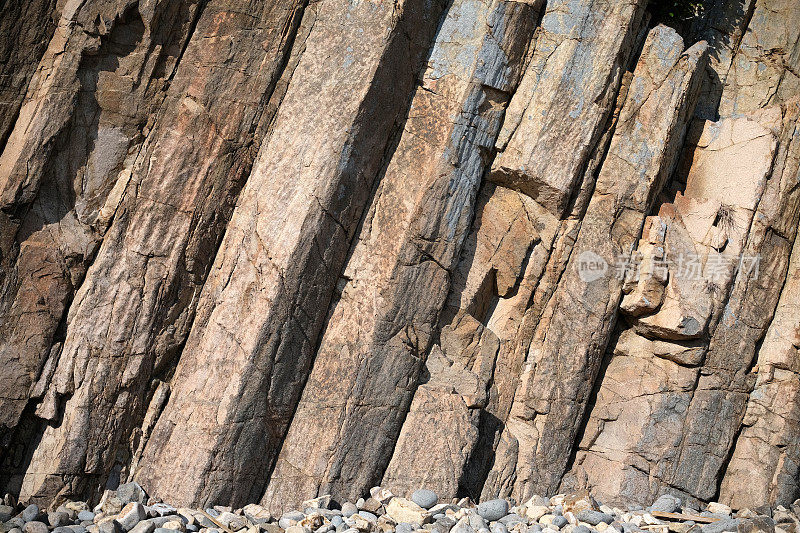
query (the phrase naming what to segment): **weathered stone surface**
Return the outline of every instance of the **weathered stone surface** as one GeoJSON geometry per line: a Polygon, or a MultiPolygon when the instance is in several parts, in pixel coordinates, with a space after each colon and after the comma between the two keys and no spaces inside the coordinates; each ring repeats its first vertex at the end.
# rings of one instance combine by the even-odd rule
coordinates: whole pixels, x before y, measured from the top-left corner
{"type": "MultiPolygon", "coordinates": [[[[147,444],[137,479],[152,492],[182,502],[232,501],[241,504],[260,498],[266,480],[262,474],[270,469],[298,399],[337,278],[375,178],[395,122],[401,119],[422,54],[426,51],[442,5],[412,0],[394,6],[367,2],[344,4],[332,0],[320,2],[306,14],[311,28],[268,137],[262,148],[227,229],[199,302],[196,317],[173,380],[171,396],[147,444]]],[[[293,490],[301,500],[313,491],[293,490]]],[[[304,437],[304,446],[315,440],[304,437]]]]}
{"type": "Polygon", "coordinates": [[[592,0],[557,0],[548,3],[538,32],[533,56],[521,84],[512,101],[498,143],[501,152],[493,164],[491,176],[492,181],[519,190],[528,195],[558,216],[564,214],[574,188],[581,178],[592,150],[599,139],[606,120],[614,106],[615,94],[634,41],[646,2],[609,3],[592,0]],[[558,149],[569,145],[569,150],[558,149]]]}
{"type": "MultiPolygon", "coordinates": [[[[227,2],[212,2],[202,12],[188,46],[171,51],[181,57],[159,118],[147,129],[145,142],[114,170],[115,183],[96,216],[114,220],[86,279],[69,310],[66,338],[45,396],[45,405],[67,395],[63,420],[58,427],[48,427],[30,464],[22,492],[25,497],[51,497],[54,493],[83,494],[91,477],[103,477],[111,469],[122,438],[129,435],[144,414],[145,394],[152,375],[162,372],[182,344],[192,320],[195,302],[242,181],[251,166],[254,137],[262,136],[270,117],[266,102],[276,84],[289,44],[285,32],[291,28],[298,4],[289,2],[266,5],[256,15],[239,13],[227,2]],[[231,75],[226,66],[227,54],[247,51],[237,75],[231,75]],[[64,474],[72,481],[64,485],[64,474]]],[[[179,21],[188,14],[179,9],[174,15],[179,21]]],[[[52,322],[54,328],[60,318],[60,311],[52,322]]]]}
{"type": "MultiPolygon", "coordinates": [[[[494,145],[508,97],[518,82],[520,62],[536,20],[538,5],[503,1],[467,0],[453,3],[446,14],[399,143],[381,181],[350,256],[317,353],[315,365],[286,438],[263,502],[278,508],[292,492],[331,493],[336,497],[354,498],[378,481],[388,462],[419,377],[424,356],[430,349],[432,336],[447,293],[449,276],[465,239],[488,153],[494,145]]],[[[467,423],[457,397],[448,404],[459,424],[467,423]]],[[[449,495],[456,488],[449,484],[434,487],[449,495]]]]}
{"type": "Polygon", "coordinates": [[[800,215],[800,15],[795,0],[707,0],[692,20],[668,19],[679,31],[661,27],[662,2],[589,0],[319,0],[140,0],[8,0],[0,3],[0,481],[0,533],[31,531],[59,533],[233,531],[315,533],[437,532],[444,533],[631,532],[652,529],[789,533],[800,531],[800,392],[797,228],[800,215]],[[702,510],[724,520],[705,525],[662,521],[646,511],[623,512],[612,505],[651,505],[653,510],[702,510]],[[424,486],[447,502],[428,509],[401,498],[424,486]],[[186,505],[209,505],[210,519],[186,505]]]}
{"type": "MultiPolygon", "coordinates": [[[[131,2],[66,2],[58,26],[36,70],[0,158],[0,265],[0,360],[3,364],[0,427],[13,428],[17,423],[47,357],[58,358],[56,332],[77,286],[81,283],[119,199],[120,187],[114,188],[131,165],[142,142],[143,131],[163,98],[163,89],[187,37],[196,2],[189,0],[169,6],[153,1],[138,6],[131,2]]],[[[56,419],[52,396],[40,411],[43,418],[56,419]]],[[[49,363],[41,377],[46,381],[54,370],[55,362],[49,363]]]]}
{"type": "Polygon", "coordinates": [[[515,448],[516,460],[498,490],[516,495],[555,491],[569,459],[568,451],[576,435],[613,326],[616,310],[622,295],[622,279],[614,269],[636,243],[647,212],[675,166],[679,149],[694,105],[698,83],[695,74],[704,67],[706,47],[702,42],[684,53],[682,40],[670,28],[658,27],[651,32],[642,54],[605,161],[598,177],[595,191],[582,223],[573,252],[550,306],[552,319],[541,323],[532,343],[525,369],[506,428],[508,435],[500,445],[515,448]],[[604,270],[587,270],[589,264],[606,265],[604,270]],[[660,125],[645,131],[643,124],[660,125]]]}

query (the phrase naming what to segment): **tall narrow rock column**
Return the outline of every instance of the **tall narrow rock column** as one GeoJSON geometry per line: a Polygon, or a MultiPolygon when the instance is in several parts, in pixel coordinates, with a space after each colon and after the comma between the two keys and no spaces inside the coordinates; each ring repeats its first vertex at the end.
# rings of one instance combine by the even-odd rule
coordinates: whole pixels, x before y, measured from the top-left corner
{"type": "Polygon", "coordinates": [[[349,247],[379,171],[393,130],[402,121],[443,7],[437,2],[406,0],[398,3],[324,0],[310,7],[303,24],[311,28],[270,133],[237,204],[198,305],[198,313],[174,377],[172,395],[150,438],[136,479],[152,494],[180,503],[215,503],[242,505],[260,498],[307,375],[322,324],[349,247]]]}
{"type": "MultiPolygon", "coordinates": [[[[196,0],[167,3],[154,1],[65,2],[58,27],[40,62],[0,160],[0,364],[4,370],[0,379],[0,442],[11,436],[3,428],[15,428],[39,377],[45,382],[55,366],[50,354],[56,357],[64,331],[56,333],[108,226],[147,127],[164,99],[164,91],[187,41],[198,9],[196,0]]],[[[52,401],[38,412],[45,420],[58,418],[52,401]]]]}
{"type": "Polygon", "coordinates": [[[505,475],[495,490],[522,499],[533,493],[551,493],[556,491],[567,464],[611,332],[622,293],[622,280],[615,268],[633,249],[642,231],[645,215],[676,165],[689,118],[693,111],[699,85],[698,73],[704,70],[706,58],[706,43],[699,43],[685,52],[682,39],[671,29],[660,26],[652,31],[645,45],[613,138],[566,269],[531,345],[525,370],[507,425],[509,436],[503,442],[515,448],[516,463],[512,470],[500,463],[505,475]]]}
{"type": "MultiPolygon", "coordinates": [[[[505,106],[519,79],[523,59],[534,30],[540,3],[488,0],[457,0],[450,6],[436,39],[421,86],[416,92],[403,135],[379,187],[343,275],[340,297],[332,308],[312,372],[263,501],[276,510],[306,494],[330,492],[340,498],[356,498],[379,481],[387,465],[418,380],[449,287],[450,275],[470,225],[476,195],[501,123],[505,106]]],[[[455,486],[447,487],[454,497],[455,486]]]]}
{"type": "Polygon", "coordinates": [[[132,444],[128,442],[144,415],[143,409],[151,379],[169,373],[189,331],[199,293],[238,195],[274,112],[270,102],[287,59],[305,2],[292,0],[265,3],[255,0],[245,13],[240,0],[213,0],[206,4],[171,82],[159,115],[148,127],[146,139],[134,162],[119,169],[117,183],[97,215],[114,221],[69,311],[63,350],[55,352],[47,364],[52,368],[40,381],[45,400],[37,413],[60,421],[47,429],[27,470],[22,496],[46,499],[56,495],[87,498],[103,488],[112,467],[124,478],[132,444]]]}

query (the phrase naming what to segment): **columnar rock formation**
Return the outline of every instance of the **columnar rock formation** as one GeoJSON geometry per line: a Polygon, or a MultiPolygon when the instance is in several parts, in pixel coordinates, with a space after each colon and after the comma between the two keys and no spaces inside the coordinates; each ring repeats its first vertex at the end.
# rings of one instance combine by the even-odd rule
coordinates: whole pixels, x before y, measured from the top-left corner
{"type": "Polygon", "coordinates": [[[651,19],[647,1],[551,0],[318,0],[179,0],[38,0],[0,5],[0,477],[1,487],[33,502],[94,497],[123,480],[136,480],[152,494],[183,505],[261,503],[277,511],[319,493],[354,500],[377,484],[402,492],[426,484],[442,497],[515,497],[587,487],[607,502],[648,503],[663,493],[746,508],[783,504],[800,497],[800,245],[796,242],[800,204],[800,13],[794,0],[711,1],[701,16],[676,30],[651,19]]]}

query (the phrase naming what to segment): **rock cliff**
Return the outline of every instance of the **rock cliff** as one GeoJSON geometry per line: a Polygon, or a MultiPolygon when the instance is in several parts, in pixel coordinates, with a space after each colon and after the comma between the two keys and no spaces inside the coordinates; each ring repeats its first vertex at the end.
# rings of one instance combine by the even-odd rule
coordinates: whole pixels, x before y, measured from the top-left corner
{"type": "Polygon", "coordinates": [[[183,505],[258,503],[276,512],[320,494],[353,501],[378,484],[399,494],[425,485],[441,497],[516,498],[583,489],[618,505],[648,504],[666,492],[698,504],[717,500],[738,509],[788,505],[800,496],[800,13],[796,0],[708,0],[702,14],[673,28],[654,17],[648,0],[36,0],[0,2],[0,489],[41,505],[71,499],[98,499],[105,489],[135,480],[152,495],[183,505]]]}

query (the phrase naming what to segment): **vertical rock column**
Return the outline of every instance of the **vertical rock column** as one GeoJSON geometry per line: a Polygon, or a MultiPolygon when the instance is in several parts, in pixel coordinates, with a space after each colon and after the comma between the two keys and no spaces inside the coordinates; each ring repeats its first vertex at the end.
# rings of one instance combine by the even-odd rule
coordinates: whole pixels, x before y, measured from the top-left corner
{"type": "Polygon", "coordinates": [[[44,378],[42,416],[63,417],[58,424],[47,428],[28,468],[21,496],[48,499],[58,493],[65,496],[85,497],[102,488],[117,459],[123,467],[128,461],[128,439],[141,420],[150,378],[169,373],[191,325],[198,296],[238,194],[249,172],[259,145],[274,112],[273,96],[279,99],[278,81],[289,54],[304,3],[292,0],[266,3],[254,0],[250,9],[243,10],[241,1],[215,0],[207,3],[170,84],[161,112],[144,133],[148,135],[134,162],[119,169],[119,180],[97,216],[115,218],[68,314],[63,350],[54,354],[50,374],[44,378]]]}
{"type": "Polygon", "coordinates": [[[505,106],[518,81],[525,52],[534,29],[540,3],[475,0],[458,0],[450,6],[437,36],[423,80],[414,97],[403,134],[380,183],[341,280],[340,295],[332,307],[314,367],[292,423],[263,501],[276,509],[306,495],[330,492],[340,498],[355,498],[378,482],[390,459],[431,342],[447,292],[452,271],[469,228],[477,192],[501,124],[505,106]]]}
{"type": "MultiPolygon", "coordinates": [[[[17,423],[38,378],[53,370],[54,361],[45,365],[52,346],[63,339],[63,332],[56,332],[108,226],[152,114],[156,113],[164,97],[164,89],[188,38],[197,9],[196,2],[117,2],[65,2],[59,24],[35,73],[13,129],[0,158],[0,344],[0,364],[5,369],[0,380],[0,436],[17,423]]],[[[56,418],[52,404],[40,411],[44,418],[56,418]]]]}
{"type": "Polygon", "coordinates": [[[533,340],[524,372],[507,424],[507,434],[497,454],[504,460],[494,464],[500,473],[493,482],[495,491],[522,499],[533,493],[552,493],[557,489],[567,464],[615,319],[617,307],[622,296],[622,280],[614,270],[619,258],[627,257],[641,234],[646,213],[674,168],[699,87],[697,72],[704,68],[707,46],[702,42],[684,52],[682,39],[670,29],[659,25],[649,36],[641,56],[605,160],[568,264],[533,340]]]}
{"type": "MultiPolygon", "coordinates": [[[[136,479],[152,494],[181,503],[242,505],[260,498],[304,384],[330,300],[353,237],[382,164],[394,128],[403,121],[413,87],[443,8],[442,4],[420,0],[389,2],[323,0],[308,11],[304,25],[311,27],[268,138],[241,195],[200,299],[197,315],[174,377],[172,394],[150,438],[136,479]]],[[[315,441],[305,434],[303,447],[315,441]]]]}

